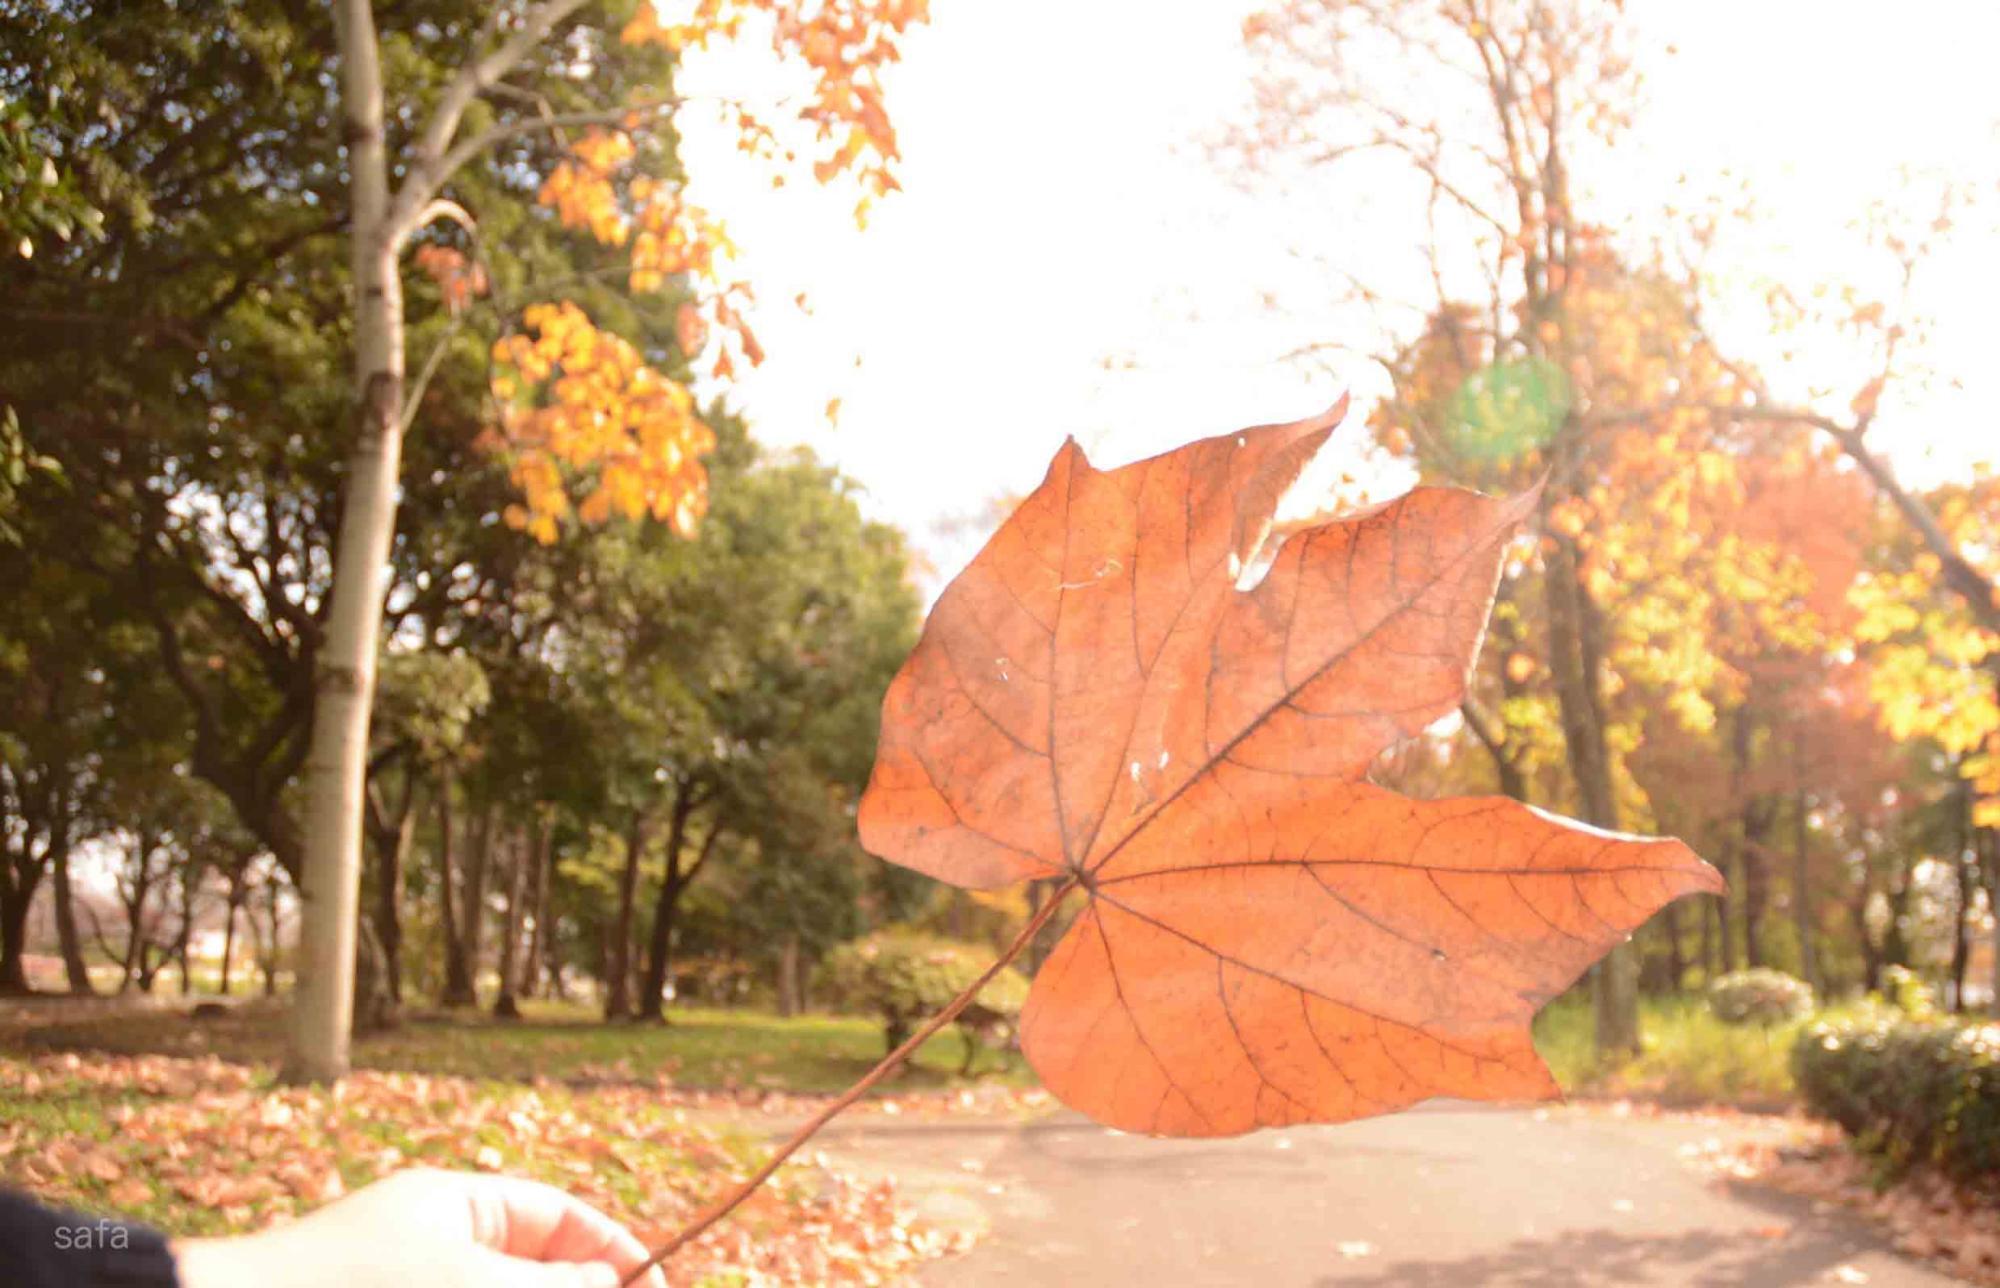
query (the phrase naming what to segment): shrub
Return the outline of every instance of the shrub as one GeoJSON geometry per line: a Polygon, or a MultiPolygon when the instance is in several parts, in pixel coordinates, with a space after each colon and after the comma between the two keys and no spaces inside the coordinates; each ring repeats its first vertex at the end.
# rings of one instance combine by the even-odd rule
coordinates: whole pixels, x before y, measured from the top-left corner
{"type": "Polygon", "coordinates": [[[1772,1025],[1800,1018],[1810,1013],[1814,1006],[1813,990],[1805,982],[1782,972],[1766,968],[1756,968],[1720,976],[1709,986],[1707,994],[1711,1012],[1724,1023],[1772,1025]]]}
{"type": "MultiPolygon", "coordinates": [[[[821,969],[824,985],[837,1003],[848,1009],[871,1011],[884,1019],[886,1042],[891,1050],[905,1041],[914,1025],[943,1008],[987,970],[995,954],[989,948],[892,928],[836,947],[826,958],[821,969]]],[[[1025,1002],[1029,983],[1012,967],[1004,969],[980,991],[974,1003],[980,1022],[1012,1022],[1025,1002]]]]}
{"type": "Polygon", "coordinates": [[[1875,1008],[1839,1022],[1814,1024],[1802,1035],[1791,1053],[1794,1076],[1808,1107],[1846,1130],[1863,1150],[1879,1158],[1893,1175],[1915,1165],[1930,1165],[1960,1179],[1989,1179],[2000,1172],[2000,1025],[1967,1026],[1919,1021],[1885,1008],[1875,1008]]]}
{"type": "Polygon", "coordinates": [[[1938,1014],[1936,991],[1916,972],[1905,966],[1891,964],[1881,972],[1879,986],[1870,996],[1917,1018],[1928,1019],[1938,1014]]]}

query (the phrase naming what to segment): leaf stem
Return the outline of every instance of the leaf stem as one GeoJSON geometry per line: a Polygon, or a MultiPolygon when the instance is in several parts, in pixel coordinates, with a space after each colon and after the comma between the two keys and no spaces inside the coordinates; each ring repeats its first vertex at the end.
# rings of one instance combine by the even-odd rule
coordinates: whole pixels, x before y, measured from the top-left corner
{"type": "Polygon", "coordinates": [[[741,1205],[822,1128],[898,1068],[928,1040],[956,1018],[997,975],[1019,956],[1078,884],[1073,877],[1057,888],[988,969],[920,1028],[844,1092],[794,1132],[762,1166],[652,1253],[648,1261],[625,1277],[624,1285],[628,1287],[741,1205]]]}

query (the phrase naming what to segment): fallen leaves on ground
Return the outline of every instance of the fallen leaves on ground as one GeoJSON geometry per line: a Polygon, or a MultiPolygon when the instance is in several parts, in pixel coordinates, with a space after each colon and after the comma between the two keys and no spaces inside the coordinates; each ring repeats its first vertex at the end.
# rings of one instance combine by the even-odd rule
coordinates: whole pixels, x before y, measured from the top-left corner
{"type": "MultiPolygon", "coordinates": [[[[0,1181],[85,1210],[130,1215],[180,1233],[242,1232],[278,1223],[399,1169],[416,1165],[509,1172],[558,1184],[628,1223],[650,1245],[662,1241],[750,1166],[757,1150],[737,1128],[710,1119],[722,1097],[681,1095],[633,1082],[577,1089],[555,1084],[490,1083],[445,1076],[358,1072],[332,1090],[275,1087],[260,1069],[208,1059],[63,1055],[0,1062],[0,1181]]],[[[966,1246],[964,1233],[933,1230],[911,1218],[892,1183],[860,1185],[816,1159],[789,1165],[728,1224],[708,1232],[677,1257],[669,1272],[675,1284],[876,1284],[966,1246]]],[[[930,1112],[930,1106],[889,1101],[875,1112],[930,1112]]],[[[998,1111],[999,1098],[966,1095],[968,1108],[998,1111]]],[[[937,1098],[936,1113],[965,1111],[943,1095],[937,1098]]]]}
{"type": "Polygon", "coordinates": [[[1934,1263],[1964,1281],[2000,1286],[2000,1194],[1972,1192],[1934,1173],[1918,1172],[1882,1187],[1876,1164],[1853,1150],[1837,1126],[1813,1119],[1790,1118],[1771,1121],[1780,1128],[1747,1141],[1710,1138],[1681,1150],[1684,1160],[1724,1183],[1756,1184],[1812,1200],[1817,1211],[1830,1204],[1860,1212],[1877,1220],[1898,1252],[1934,1263]]]}
{"type": "MultiPolygon", "coordinates": [[[[629,1061],[581,1065],[561,1082],[576,1088],[635,1085],[650,1087],[683,1109],[730,1118],[750,1113],[772,1121],[808,1117],[823,1108],[830,1094],[796,1092],[756,1085],[715,1088],[691,1088],[678,1085],[670,1075],[642,1076],[629,1061]]],[[[1044,1114],[1054,1107],[1054,1098],[1044,1089],[989,1081],[953,1089],[935,1088],[898,1092],[892,1089],[871,1094],[844,1111],[843,1119],[874,1116],[927,1120],[977,1118],[1023,1120],[1044,1114]]]]}
{"type": "Polygon", "coordinates": [[[1022,1047],[1045,1085],[1066,1104],[1113,1128],[1158,1135],[1226,1136],[1269,1125],[1338,1121],[1394,1110],[1430,1097],[1549,1098],[1558,1092],[1528,1033],[1532,1015],[1668,900],[1722,883],[1684,844],[1597,832],[1502,798],[1422,801],[1387,792],[1367,779],[1381,752],[1460,708],[1507,547],[1537,501],[1425,486],[1367,513],[1302,526],[1280,539],[1277,503],[1342,416],[1328,416],[1212,438],[1112,471],[1096,470],[1072,440],[1059,451],[1044,480],[944,592],[885,700],[880,750],[858,817],[863,845],[880,856],[960,886],[986,888],[1048,878],[1080,886],[1084,904],[1037,976],[1022,1019],[1022,1047]]]}

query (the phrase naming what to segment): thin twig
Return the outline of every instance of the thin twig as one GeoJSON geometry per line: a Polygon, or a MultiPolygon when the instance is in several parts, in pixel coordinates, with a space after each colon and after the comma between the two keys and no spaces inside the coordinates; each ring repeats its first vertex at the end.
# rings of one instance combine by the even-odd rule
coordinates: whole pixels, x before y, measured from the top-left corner
{"type": "Polygon", "coordinates": [[[970,1004],[981,990],[1022,952],[1078,884],[1073,877],[1056,890],[988,969],[929,1021],[840,1096],[793,1133],[760,1168],[653,1253],[645,1263],[627,1275],[623,1283],[626,1288],[725,1217],[755,1193],[785,1161],[832,1120],[890,1074],[970,1004]]]}

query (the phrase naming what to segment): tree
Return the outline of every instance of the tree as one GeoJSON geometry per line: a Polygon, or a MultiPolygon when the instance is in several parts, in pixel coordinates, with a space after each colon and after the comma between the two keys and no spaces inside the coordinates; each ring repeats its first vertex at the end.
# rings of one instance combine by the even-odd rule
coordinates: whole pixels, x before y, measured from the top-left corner
{"type": "MultiPolygon", "coordinates": [[[[389,552],[406,409],[401,253],[412,238],[439,216],[465,222],[464,209],[444,195],[458,171],[515,140],[567,127],[656,125],[665,102],[630,99],[589,110],[563,109],[580,93],[575,60],[586,57],[596,87],[631,63],[664,87],[663,52],[731,32],[753,4],[707,3],[693,29],[661,29],[649,6],[638,9],[614,44],[605,27],[579,20],[583,0],[553,0],[495,8],[472,42],[472,55],[442,89],[420,132],[394,166],[380,42],[369,0],[340,0],[335,9],[351,196],[349,240],[355,289],[355,425],[325,639],[315,678],[314,746],[307,764],[309,837],[304,866],[304,989],[288,1068],[293,1077],[318,1080],[345,1072],[359,861],[358,817],[380,616],[377,586],[389,552]],[[481,102],[495,115],[492,125],[467,127],[468,109],[481,102]],[[509,96],[484,97],[502,84],[544,110],[523,109],[509,96]]],[[[806,23],[791,18],[776,24],[779,49],[796,51],[817,74],[813,113],[824,138],[845,122],[851,129],[822,164],[844,169],[870,147],[885,163],[895,150],[872,72],[894,54],[894,36],[922,13],[919,5],[895,0],[890,4],[839,6],[806,23]]],[[[590,433],[550,447],[571,465],[610,461],[600,482],[618,508],[668,514],[685,524],[693,509],[686,498],[702,481],[684,468],[657,474],[615,470],[630,441],[641,455],[675,459],[700,452],[690,417],[677,417],[682,432],[659,443],[641,420],[620,414],[604,444],[604,417],[590,417],[590,433]],[[641,480],[659,484],[648,496],[641,480]]],[[[676,234],[687,227],[675,187],[650,178],[633,195],[646,205],[634,251],[635,285],[697,268],[700,260],[676,234]]],[[[611,401],[684,403],[628,363],[620,363],[611,401]]],[[[593,179],[623,149],[616,136],[590,136],[572,171],[556,170],[550,184],[580,170],[593,179]]],[[[575,210],[606,241],[622,240],[619,213],[575,210]]],[[[558,311],[542,325],[543,332],[569,316],[558,311]]]]}
{"type": "MultiPolygon", "coordinates": [[[[335,73],[366,78],[379,47],[334,63],[340,37],[323,12],[270,4],[220,6],[163,32],[124,5],[7,6],[10,38],[0,77],[9,100],[53,105],[31,122],[32,142],[106,216],[102,241],[5,263],[6,387],[77,485],[71,518],[95,535],[59,546],[147,609],[164,664],[195,720],[195,772],[215,783],[288,869],[301,867],[304,840],[357,841],[358,821],[327,832],[297,817],[320,666],[335,617],[342,646],[373,651],[374,633],[351,630],[354,587],[381,588],[384,632],[507,629],[491,606],[508,598],[462,573],[506,575],[508,530],[478,526],[495,513],[540,532],[552,496],[580,511],[653,512],[685,521],[699,510],[699,429],[677,396],[676,332],[722,363],[756,352],[714,223],[682,203],[664,91],[675,47],[723,39],[759,6],[705,5],[694,27],[666,30],[639,4],[472,6],[443,0],[397,11],[406,28],[385,37],[401,102],[381,116],[388,134],[345,153],[325,86],[335,73]],[[354,183],[387,189],[376,160],[403,166],[386,212],[420,272],[392,279],[394,239],[375,238],[373,272],[415,308],[410,338],[428,351],[396,412],[393,440],[420,417],[390,581],[350,568],[343,594],[333,589],[336,515],[368,492],[344,436],[327,432],[350,400],[317,377],[354,344],[354,183]],[[591,334],[630,342],[617,361],[532,378],[509,347],[510,413],[488,410],[491,339],[552,290],[589,310],[591,334]],[[572,387],[609,419],[558,412],[572,387]],[[548,175],[545,191],[522,190],[522,174],[548,175]]],[[[789,142],[743,105],[727,105],[747,135],[857,173],[872,195],[886,191],[894,147],[874,80],[921,5],[837,6],[806,23],[777,14],[778,43],[812,68],[805,141],[789,142]]],[[[393,312],[361,289],[372,318],[393,312]]],[[[550,338],[537,313],[533,344],[550,338]]]]}
{"type": "MultiPolygon", "coordinates": [[[[1546,476],[1538,548],[1505,576],[1495,630],[1508,644],[1465,712],[1505,791],[1550,794],[1589,821],[1611,826],[1677,807],[1633,778],[1632,748],[1668,732],[1646,712],[1651,703],[1737,770],[1727,787],[1735,818],[1715,833],[1742,872],[1736,903],[1748,947],[1761,954],[1781,822],[1791,818],[1795,876],[1811,845],[1806,794],[1772,771],[1796,737],[1773,680],[1810,708],[1826,688],[1846,620],[1838,605],[1859,568],[1861,541],[1850,533],[1838,557],[1745,520],[1777,485],[1819,484],[1853,530],[1868,503],[1802,430],[1825,427],[1798,419],[1776,434],[1758,374],[1723,350],[1703,324],[1698,269],[1669,268],[1663,245],[1593,223],[1578,176],[1630,127],[1633,31],[1617,9],[1552,0],[1467,0],[1442,6],[1379,0],[1324,5],[1300,0],[1250,18],[1245,36],[1261,63],[1257,120],[1235,143],[1236,158],[1262,173],[1312,177],[1329,168],[1405,199],[1427,214],[1408,263],[1333,264],[1353,303],[1392,319],[1379,361],[1396,387],[1372,420],[1379,442],[1433,474],[1492,488],[1546,476]],[[1537,779],[1552,743],[1569,770],[1563,784],[1537,779]]],[[[1597,972],[1599,1046],[1612,1053],[1636,1050],[1637,950],[1616,951],[1597,972]]],[[[1663,918],[1666,974],[1685,967],[1676,917],[1663,918]]],[[[1791,894],[1803,917],[1811,883],[1796,879],[1791,894]]],[[[1717,922],[1727,957],[1730,909],[1717,922]]]]}
{"type": "Polygon", "coordinates": [[[628,820],[605,967],[608,1013],[661,1019],[681,901],[699,876],[727,851],[829,830],[828,814],[844,819],[865,778],[879,696],[913,635],[916,612],[899,537],[862,517],[847,482],[806,455],[759,460],[725,420],[724,440],[716,462],[718,489],[700,541],[685,544],[653,529],[607,534],[577,603],[565,651],[574,666],[573,689],[596,696],[591,719],[603,777],[598,799],[619,802],[628,820]],[[659,870],[639,968],[629,955],[641,927],[639,903],[648,865],[659,870]]]}

